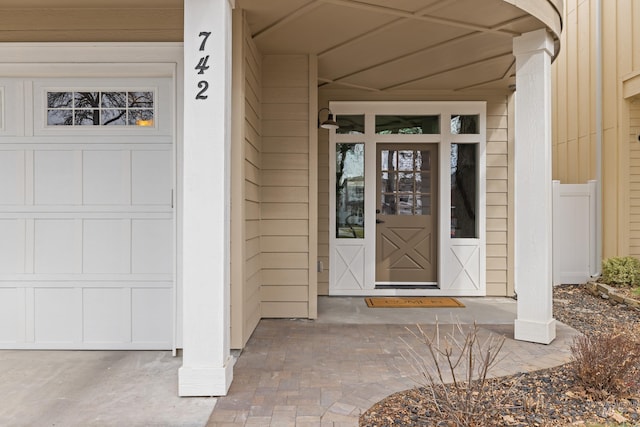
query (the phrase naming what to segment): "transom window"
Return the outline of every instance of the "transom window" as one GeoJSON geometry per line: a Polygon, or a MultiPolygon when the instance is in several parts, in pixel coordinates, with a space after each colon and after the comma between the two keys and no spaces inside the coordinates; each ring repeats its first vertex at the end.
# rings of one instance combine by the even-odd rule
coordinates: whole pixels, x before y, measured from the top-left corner
{"type": "Polygon", "coordinates": [[[132,126],[143,127],[154,126],[154,91],[47,91],[47,126],[132,126]]]}

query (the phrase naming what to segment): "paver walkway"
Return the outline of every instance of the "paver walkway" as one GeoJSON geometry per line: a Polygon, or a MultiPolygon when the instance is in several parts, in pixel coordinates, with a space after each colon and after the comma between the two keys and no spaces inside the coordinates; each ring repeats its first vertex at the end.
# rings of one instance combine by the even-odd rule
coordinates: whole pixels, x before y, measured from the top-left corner
{"type": "MultiPolygon", "coordinates": [[[[282,320],[268,319],[262,320],[237,361],[234,371],[234,380],[228,395],[219,399],[209,420],[208,426],[294,426],[298,427],[317,426],[357,426],[359,415],[376,402],[392,393],[416,386],[414,371],[401,354],[406,347],[399,338],[410,340],[411,336],[405,325],[375,324],[332,324],[303,320],[282,320]]],[[[569,346],[576,332],[565,325],[558,324],[556,341],[549,345],[532,344],[513,340],[513,325],[480,325],[480,336],[487,337],[492,333],[507,337],[501,353],[502,360],[492,374],[498,376],[551,367],[567,362],[570,358],[569,346]]],[[[424,327],[433,332],[434,325],[424,327]]]]}

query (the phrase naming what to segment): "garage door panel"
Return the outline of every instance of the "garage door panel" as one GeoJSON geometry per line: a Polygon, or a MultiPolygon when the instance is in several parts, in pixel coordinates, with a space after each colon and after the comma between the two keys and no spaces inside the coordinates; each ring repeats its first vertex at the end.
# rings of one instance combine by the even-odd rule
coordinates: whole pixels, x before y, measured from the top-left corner
{"type": "Polygon", "coordinates": [[[36,205],[77,205],[81,204],[81,194],[82,186],[81,177],[82,155],[82,151],[50,150],[39,150],[34,153],[34,201],[36,205]]]}
{"type": "Polygon", "coordinates": [[[134,205],[166,205],[170,204],[171,175],[166,172],[171,168],[171,152],[167,150],[144,150],[132,152],[132,201],[134,205]]]}
{"type": "Polygon", "coordinates": [[[122,343],[131,341],[130,323],[131,311],[131,290],[127,288],[90,288],[83,290],[83,341],[87,343],[122,343]]]}
{"type": "Polygon", "coordinates": [[[105,220],[83,220],[83,273],[88,274],[129,274],[131,270],[131,223],[129,219],[105,220]]]}
{"type": "Polygon", "coordinates": [[[23,204],[25,199],[25,182],[24,178],[25,154],[23,150],[2,150],[0,153],[0,204],[7,205],[16,205],[23,204]]]}
{"type": "Polygon", "coordinates": [[[88,150],[83,152],[83,203],[86,205],[129,205],[131,202],[131,163],[130,152],[125,150],[100,150],[90,151],[88,150]]]}
{"type": "Polygon", "coordinates": [[[0,274],[20,274],[25,273],[25,251],[26,229],[26,221],[21,219],[8,219],[6,220],[0,220],[0,274]]]}
{"type": "Polygon", "coordinates": [[[36,288],[34,291],[34,337],[36,342],[41,343],[65,343],[72,344],[80,341],[81,313],[81,306],[78,302],[80,295],[80,289],[68,288],[36,288]]]}
{"type": "Polygon", "coordinates": [[[40,274],[81,273],[82,257],[81,259],[82,237],[82,221],[73,219],[69,220],[36,219],[35,221],[34,246],[34,269],[36,274],[40,274]]]}
{"type": "Polygon", "coordinates": [[[16,342],[19,338],[20,326],[24,327],[22,322],[16,322],[16,319],[24,318],[24,313],[20,308],[22,304],[18,297],[18,288],[0,288],[0,342],[16,342]]]}
{"type": "Polygon", "coordinates": [[[152,219],[148,220],[140,219],[134,219],[132,223],[132,270],[133,274],[169,274],[173,272],[172,251],[172,220],[152,219]]]}
{"type": "Polygon", "coordinates": [[[171,322],[169,317],[161,314],[171,312],[172,290],[165,288],[150,289],[132,289],[132,339],[137,342],[162,343],[171,341],[171,322]]]}

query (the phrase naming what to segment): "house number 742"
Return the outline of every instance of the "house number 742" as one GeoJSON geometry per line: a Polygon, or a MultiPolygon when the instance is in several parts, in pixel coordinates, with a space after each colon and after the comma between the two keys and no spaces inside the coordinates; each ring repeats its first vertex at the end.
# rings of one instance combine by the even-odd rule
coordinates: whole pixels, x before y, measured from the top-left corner
{"type": "MultiPolygon", "coordinates": [[[[195,100],[205,100],[209,97],[206,93],[209,87],[209,84],[207,80],[200,80],[197,85],[199,89],[200,89],[196,95],[195,100]]],[[[199,75],[203,75],[211,67],[207,64],[209,59],[209,55],[205,55],[200,58],[198,63],[195,67],[195,69],[199,75]]],[[[201,40],[199,51],[205,51],[206,44],[212,32],[206,32],[204,31],[199,33],[199,37],[202,37],[202,42],[201,40]]]]}

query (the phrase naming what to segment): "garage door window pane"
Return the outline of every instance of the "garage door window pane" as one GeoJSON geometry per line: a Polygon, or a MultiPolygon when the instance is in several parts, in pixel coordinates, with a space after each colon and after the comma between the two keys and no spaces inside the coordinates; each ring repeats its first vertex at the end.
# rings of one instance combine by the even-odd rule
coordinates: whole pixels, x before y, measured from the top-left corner
{"type": "Polygon", "coordinates": [[[47,117],[47,125],[52,126],[71,126],[73,123],[73,110],[48,110],[47,117]]]}
{"type": "Polygon", "coordinates": [[[106,109],[102,111],[101,117],[102,115],[102,120],[101,124],[106,126],[111,125],[126,125],[126,113],[127,113],[126,109],[106,109]]]}
{"type": "Polygon", "coordinates": [[[153,92],[146,91],[144,92],[128,92],[128,106],[132,108],[153,108],[153,92]]]}
{"type": "Polygon", "coordinates": [[[99,124],[100,116],[100,109],[77,109],[74,113],[74,125],[79,126],[91,126],[99,124]]]}
{"type": "Polygon", "coordinates": [[[70,91],[66,92],[60,91],[47,92],[47,126],[102,126],[117,127],[121,126],[138,127],[151,127],[155,126],[154,91],[70,91]]]}
{"type": "Polygon", "coordinates": [[[101,108],[126,108],[127,104],[127,92],[106,92],[102,93],[101,100],[101,108]]]}
{"type": "Polygon", "coordinates": [[[48,108],[72,108],[73,104],[72,102],[73,98],[73,92],[47,92],[47,104],[48,108]]]}

